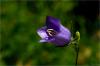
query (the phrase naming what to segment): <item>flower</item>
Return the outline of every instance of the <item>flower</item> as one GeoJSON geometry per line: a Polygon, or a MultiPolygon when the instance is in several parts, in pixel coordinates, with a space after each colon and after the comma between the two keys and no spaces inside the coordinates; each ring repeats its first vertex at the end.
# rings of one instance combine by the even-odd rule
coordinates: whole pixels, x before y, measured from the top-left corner
{"type": "Polygon", "coordinates": [[[53,44],[57,46],[63,46],[68,45],[71,39],[71,33],[68,28],[66,28],[61,24],[59,19],[49,16],[46,17],[46,22],[45,26],[37,30],[38,35],[42,38],[40,41],[41,42],[48,42],[53,44]]]}

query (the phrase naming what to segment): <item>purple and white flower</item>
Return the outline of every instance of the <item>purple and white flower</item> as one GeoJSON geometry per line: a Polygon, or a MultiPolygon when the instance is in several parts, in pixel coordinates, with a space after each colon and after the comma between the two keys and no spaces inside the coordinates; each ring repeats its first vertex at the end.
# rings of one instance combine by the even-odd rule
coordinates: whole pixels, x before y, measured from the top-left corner
{"type": "Polygon", "coordinates": [[[53,44],[57,46],[61,46],[68,45],[71,40],[71,33],[69,29],[64,27],[60,22],[60,20],[56,18],[49,16],[46,17],[46,22],[45,26],[37,30],[38,35],[42,38],[40,41],[41,42],[48,42],[53,44]]]}

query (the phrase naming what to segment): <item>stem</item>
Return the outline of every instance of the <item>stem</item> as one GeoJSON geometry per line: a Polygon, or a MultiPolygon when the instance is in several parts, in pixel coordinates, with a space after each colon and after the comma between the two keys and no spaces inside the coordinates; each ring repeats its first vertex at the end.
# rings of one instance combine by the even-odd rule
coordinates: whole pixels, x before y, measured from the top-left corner
{"type": "Polygon", "coordinates": [[[79,48],[78,44],[75,44],[75,48],[76,56],[76,61],[75,59],[76,63],[75,61],[75,66],[77,66],[78,62],[78,58],[79,48]]]}

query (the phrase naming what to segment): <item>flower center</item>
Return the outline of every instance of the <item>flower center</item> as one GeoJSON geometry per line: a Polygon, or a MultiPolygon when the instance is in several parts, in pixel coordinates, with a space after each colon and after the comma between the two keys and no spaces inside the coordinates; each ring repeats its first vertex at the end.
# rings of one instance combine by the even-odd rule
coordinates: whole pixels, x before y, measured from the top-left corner
{"type": "Polygon", "coordinates": [[[47,29],[47,34],[48,32],[49,36],[54,36],[58,33],[53,29],[47,29]]]}

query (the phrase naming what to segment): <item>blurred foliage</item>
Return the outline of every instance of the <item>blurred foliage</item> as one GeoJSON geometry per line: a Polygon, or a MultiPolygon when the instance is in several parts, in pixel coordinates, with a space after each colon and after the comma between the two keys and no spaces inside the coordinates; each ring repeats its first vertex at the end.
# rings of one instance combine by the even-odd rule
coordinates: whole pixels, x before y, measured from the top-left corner
{"type": "MultiPolygon", "coordinates": [[[[25,65],[28,66],[35,65],[33,66],[46,65],[74,65],[75,63],[75,52],[73,48],[74,47],[67,46],[69,47],[55,47],[54,45],[50,44],[41,44],[38,42],[40,39],[40,38],[37,34],[37,29],[43,26],[45,22],[45,19],[47,15],[55,17],[60,19],[62,24],[70,29],[74,26],[71,24],[75,25],[73,18],[73,16],[72,9],[79,5],[76,4],[78,4],[77,1],[71,0],[53,0],[55,1],[49,0],[35,0],[31,1],[25,0],[16,0],[12,1],[6,0],[0,0],[0,40],[0,66],[14,65],[19,66],[25,65]]],[[[78,61],[78,64],[83,65],[94,65],[99,66],[100,62],[100,50],[99,52],[100,44],[100,31],[98,27],[98,23],[100,27],[99,16],[95,18],[98,18],[93,22],[95,22],[94,27],[90,26],[89,27],[94,30],[90,36],[87,35],[90,34],[86,31],[87,29],[85,26],[86,20],[84,17],[79,15],[80,16],[75,16],[75,18],[80,27],[78,27],[79,30],[81,35],[80,42],[80,49],[78,61]]],[[[77,30],[75,26],[73,29],[73,30],[77,30]]]]}

